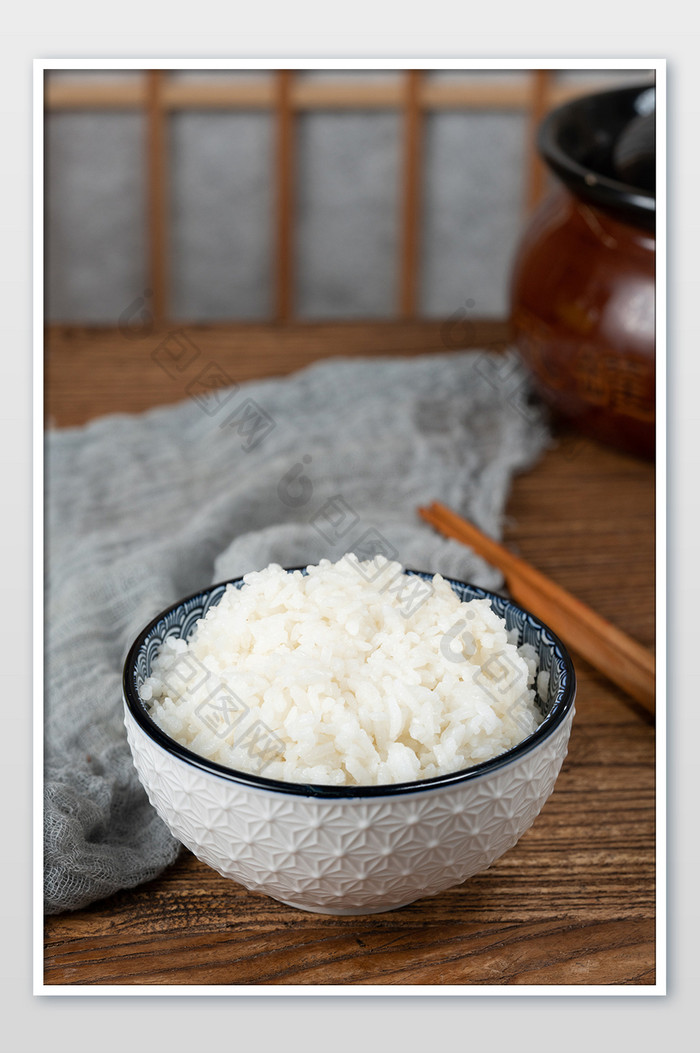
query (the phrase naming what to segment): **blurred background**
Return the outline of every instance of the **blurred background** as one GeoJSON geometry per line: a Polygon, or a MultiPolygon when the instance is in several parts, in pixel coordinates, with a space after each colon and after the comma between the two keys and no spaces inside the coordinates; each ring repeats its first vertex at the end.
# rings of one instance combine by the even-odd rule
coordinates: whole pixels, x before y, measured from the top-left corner
{"type": "Polygon", "coordinates": [[[46,73],[46,322],[111,327],[144,310],[159,324],[445,319],[466,308],[480,319],[506,319],[508,311],[508,280],[512,256],[527,217],[546,191],[548,178],[535,150],[535,131],[542,116],[556,104],[601,88],[653,79],[650,71],[374,71],[60,71],[46,73]]]}

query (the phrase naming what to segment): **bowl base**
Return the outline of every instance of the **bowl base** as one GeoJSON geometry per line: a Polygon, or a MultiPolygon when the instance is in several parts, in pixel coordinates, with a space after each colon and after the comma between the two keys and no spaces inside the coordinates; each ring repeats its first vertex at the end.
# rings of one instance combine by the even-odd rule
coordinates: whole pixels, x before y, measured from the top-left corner
{"type": "Polygon", "coordinates": [[[415,898],[395,905],[370,908],[347,908],[321,907],[306,905],[284,900],[278,900],[276,901],[299,910],[321,914],[339,916],[358,916],[374,914],[401,909],[407,906],[411,903],[415,902],[415,898]]]}

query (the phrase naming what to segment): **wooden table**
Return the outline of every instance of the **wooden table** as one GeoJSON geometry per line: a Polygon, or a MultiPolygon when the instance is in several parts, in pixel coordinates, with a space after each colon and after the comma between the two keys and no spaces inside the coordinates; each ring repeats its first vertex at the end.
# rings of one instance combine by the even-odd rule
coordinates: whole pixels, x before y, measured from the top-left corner
{"type": "MultiPolygon", "coordinates": [[[[577,661],[578,699],[570,750],[554,793],[531,830],[489,870],[440,895],[384,915],[341,918],[303,913],[221,878],[184,849],[178,861],[158,879],[74,913],[47,919],[45,934],[46,984],[388,985],[650,985],[655,981],[654,729],[649,717],[582,661],[577,661]]],[[[508,506],[507,541],[527,559],[644,644],[654,644],[654,471],[648,464],[571,435],[559,435],[559,443],[533,470],[516,480],[508,506]]],[[[135,411],[183,397],[182,384],[167,378],[151,356],[163,334],[52,330],[47,341],[47,417],[54,426],[76,425],[107,411],[135,411]]],[[[436,323],[268,328],[259,326],[187,330],[206,360],[213,360],[235,380],[289,372],[327,354],[417,353],[446,347],[451,334],[436,323]]],[[[508,334],[502,325],[483,325],[468,335],[480,345],[497,346],[508,334]]]]}

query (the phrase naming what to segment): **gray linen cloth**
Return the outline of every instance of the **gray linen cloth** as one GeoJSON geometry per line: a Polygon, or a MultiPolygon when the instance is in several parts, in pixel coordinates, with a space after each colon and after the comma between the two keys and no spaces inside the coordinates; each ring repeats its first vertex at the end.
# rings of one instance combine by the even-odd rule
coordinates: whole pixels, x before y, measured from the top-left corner
{"type": "Polygon", "coordinates": [[[501,576],[461,544],[441,538],[417,518],[416,506],[440,499],[498,537],[512,474],[532,464],[548,440],[540,415],[529,407],[526,376],[516,356],[454,351],[407,359],[326,360],[290,377],[224,387],[206,396],[183,377],[183,402],[139,415],[111,415],[79,428],[48,432],[46,458],[46,518],[47,552],[45,767],[45,906],[48,914],[72,910],[153,878],[175,860],[180,847],[150,805],[133,768],[123,725],[120,680],[125,653],[137,632],[163,608],[199,588],[274,563],[291,566],[338,558],[348,550],[365,557],[380,551],[412,567],[498,588],[501,576]]]}

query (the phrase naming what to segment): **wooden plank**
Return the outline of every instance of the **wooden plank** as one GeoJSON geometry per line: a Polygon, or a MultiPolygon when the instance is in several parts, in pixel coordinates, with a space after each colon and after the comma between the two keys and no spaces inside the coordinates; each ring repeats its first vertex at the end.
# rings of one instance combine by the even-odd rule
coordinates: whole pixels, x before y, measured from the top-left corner
{"type": "Polygon", "coordinates": [[[552,75],[551,71],[545,70],[535,70],[532,74],[527,149],[526,205],[528,211],[532,211],[540,201],[544,193],[546,181],[546,169],[539,156],[537,148],[537,137],[539,126],[548,107],[549,91],[552,75]]]}
{"type": "Polygon", "coordinates": [[[79,78],[54,80],[49,76],[45,77],[44,103],[47,111],[81,110],[141,109],[146,106],[148,95],[145,74],[135,79],[125,77],[124,81],[110,80],[100,83],[94,81],[86,82],[79,78]]]}
{"type": "Polygon", "coordinates": [[[147,148],[146,152],[148,213],[147,218],[148,250],[148,268],[152,310],[156,324],[162,323],[168,315],[168,270],[167,263],[168,241],[167,177],[168,167],[166,133],[166,118],[162,102],[163,70],[152,70],[147,72],[147,148]]]}
{"type": "Polygon", "coordinates": [[[206,110],[217,109],[270,109],[275,105],[276,95],[274,73],[269,78],[263,79],[253,78],[249,80],[237,79],[230,82],[220,81],[184,81],[168,77],[164,83],[162,96],[164,108],[171,110],[198,109],[206,110]]]}
{"type": "Polygon", "coordinates": [[[420,214],[422,122],[419,99],[423,77],[420,70],[410,70],[405,73],[403,112],[403,150],[400,255],[399,315],[405,320],[411,320],[417,312],[419,289],[420,214]]]}
{"type": "Polygon", "coordinates": [[[504,81],[500,83],[490,80],[480,83],[473,81],[467,82],[443,80],[435,81],[425,78],[420,90],[420,106],[429,109],[448,110],[452,109],[503,110],[521,110],[529,106],[529,96],[527,84],[515,84],[504,81]]]}
{"type": "Polygon", "coordinates": [[[449,351],[459,346],[502,347],[510,331],[506,322],[474,319],[458,344],[454,341],[452,324],[435,321],[406,324],[390,322],[294,323],[282,328],[259,324],[190,326],[180,323],[143,330],[84,328],[52,325],[46,338],[46,412],[49,423],[60,427],[83,424],[94,416],[112,412],[136,412],[186,398],[190,374],[169,376],[157,362],[157,349],[172,333],[183,335],[198,353],[192,368],[199,371],[204,363],[212,361],[234,382],[287,374],[321,359],[335,356],[358,357],[369,355],[412,355],[430,351],[449,351]]]}
{"type": "MultiPolygon", "coordinates": [[[[166,76],[168,71],[161,71],[166,75],[162,91],[162,104],[167,109],[273,109],[276,105],[275,71],[271,71],[269,79],[258,78],[209,81],[183,81],[166,76]]],[[[406,94],[398,71],[396,82],[373,81],[369,70],[366,79],[346,83],[320,79],[309,80],[296,78],[290,98],[293,110],[348,110],[400,109],[406,94]]],[[[417,104],[424,109],[524,110],[530,107],[530,93],[527,86],[492,80],[483,83],[444,80],[436,81],[423,77],[417,104]]],[[[127,81],[85,82],[77,78],[48,83],[44,100],[48,110],[83,109],[137,108],[147,105],[146,84],[127,81]]],[[[570,85],[557,87],[553,97],[558,100],[575,96],[589,90],[570,85]]]]}
{"type": "MultiPolygon", "coordinates": [[[[576,924],[567,916],[534,922],[471,921],[468,893],[462,896],[462,916],[456,911],[446,918],[437,916],[430,901],[391,915],[392,920],[361,918],[338,923],[271,904],[272,923],[262,924],[246,900],[229,892],[226,910],[218,909],[219,931],[202,931],[190,911],[190,932],[155,932],[144,937],[116,932],[78,939],[52,937],[47,947],[45,979],[46,984],[87,985],[289,985],[466,985],[482,984],[487,986],[621,984],[649,985],[654,982],[653,922],[642,919],[619,919],[576,924]]],[[[141,919],[145,930],[153,922],[149,913],[141,919]]],[[[483,897],[484,890],[474,887],[472,893],[483,897]]],[[[83,911],[79,922],[85,925],[88,917],[83,911]]]]}
{"type": "Polygon", "coordinates": [[[275,320],[281,324],[289,322],[294,310],[294,170],[295,162],[294,139],[294,116],[291,105],[291,97],[294,86],[293,70],[279,70],[276,75],[276,151],[274,180],[276,203],[275,286],[275,320]]]}
{"type": "Polygon", "coordinates": [[[371,71],[367,71],[367,81],[338,82],[331,80],[316,79],[310,80],[296,79],[292,96],[292,104],[295,109],[304,110],[331,109],[335,110],[354,109],[393,109],[399,107],[403,100],[403,89],[398,77],[396,83],[371,80],[371,71]]]}

